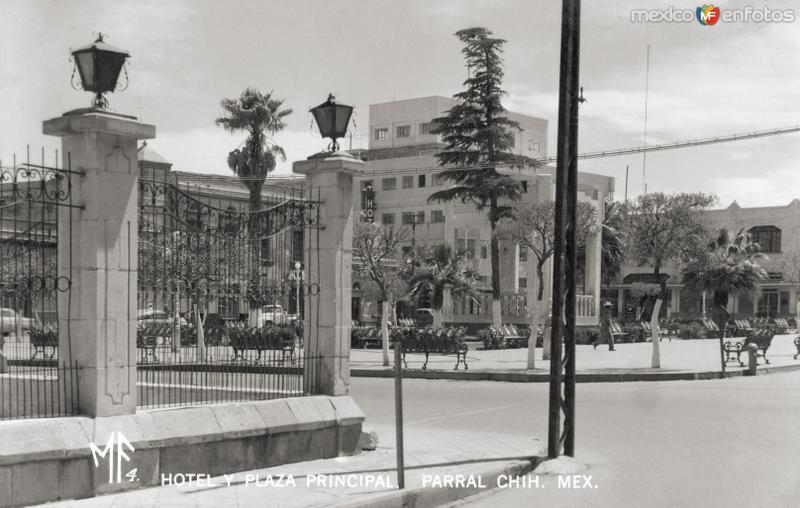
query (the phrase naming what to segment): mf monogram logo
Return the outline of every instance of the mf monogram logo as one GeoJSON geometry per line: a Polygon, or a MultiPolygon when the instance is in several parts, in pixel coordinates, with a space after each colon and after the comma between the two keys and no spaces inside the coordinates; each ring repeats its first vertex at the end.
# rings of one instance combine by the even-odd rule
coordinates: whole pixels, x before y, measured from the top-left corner
{"type": "MultiPolygon", "coordinates": [[[[96,468],[100,466],[100,460],[108,457],[109,483],[121,483],[122,479],[122,461],[130,461],[131,456],[127,453],[135,450],[133,446],[125,437],[121,432],[112,432],[109,437],[107,442],[102,450],[94,443],[90,443],[90,447],[94,462],[96,468]]],[[[137,469],[133,468],[124,475],[132,482],[137,480],[136,475],[137,469]]]]}

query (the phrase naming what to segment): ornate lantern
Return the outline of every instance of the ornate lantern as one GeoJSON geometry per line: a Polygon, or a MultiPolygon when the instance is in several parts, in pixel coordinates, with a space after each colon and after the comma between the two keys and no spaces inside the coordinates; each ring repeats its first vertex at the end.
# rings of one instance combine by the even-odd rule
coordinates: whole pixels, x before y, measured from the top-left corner
{"type": "MultiPolygon", "coordinates": [[[[83,90],[96,93],[91,105],[97,108],[108,108],[108,101],[103,97],[103,93],[112,92],[116,89],[118,79],[126,60],[130,56],[128,52],[109,45],[103,41],[103,35],[99,34],[97,39],[93,43],[72,51],[72,55],[74,59],[76,68],[79,73],[83,90]]],[[[73,87],[77,89],[74,82],[74,70],[73,73],[73,87]]]]}
{"type": "Polygon", "coordinates": [[[335,98],[333,94],[329,94],[327,101],[315,107],[310,110],[319,128],[321,134],[323,138],[329,138],[332,140],[329,146],[329,151],[332,152],[338,151],[340,147],[337,141],[338,138],[344,137],[353,110],[352,106],[336,103],[335,98]]]}

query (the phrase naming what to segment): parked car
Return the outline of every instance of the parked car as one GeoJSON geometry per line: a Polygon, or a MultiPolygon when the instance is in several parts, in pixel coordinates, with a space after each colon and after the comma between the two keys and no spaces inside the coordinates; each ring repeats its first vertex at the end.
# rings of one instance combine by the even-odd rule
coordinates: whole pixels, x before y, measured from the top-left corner
{"type": "MultiPolygon", "coordinates": [[[[170,315],[164,311],[147,309],[149,310],[139,310],[137,317],[137,327],[139,328],[150,325],[172,325],[175,320],[174,316],[170,315]]],[[[188,324],[186,320],[182,317],[178,317],[178,326],[184,326],[188,324]]]]}
{"type": "Polygon", "coordinates": [[[267,323],[272,323],[283,324],[289,322],[288,314],[284,311],[281,305],[274,304],[276,305],[267,305],[262,308],[259,321],[259,325],[262,326],[267,323]]]}
{"type": "Polygon", "coordinates": [[[414,319],[418,327],[419,326],[427,326],[433,324],[433,310],[429,308],[417,308],[414,312],[414,319]]]}
{"type": "Polygon", "coordinates": [[[0,328],[4,337],[16,331],[18,322],[22,330],[27,331],[31,329],[33,325],[33,319],[31,318],[20,316],[15,310],[8,308],[0,308],[0,328]]]}

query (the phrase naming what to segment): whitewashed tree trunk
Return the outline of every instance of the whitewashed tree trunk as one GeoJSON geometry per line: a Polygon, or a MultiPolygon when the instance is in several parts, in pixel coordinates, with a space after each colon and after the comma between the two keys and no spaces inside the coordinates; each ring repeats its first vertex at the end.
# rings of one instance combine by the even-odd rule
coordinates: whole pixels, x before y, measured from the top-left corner
{"type": "Polygon", "coordinates": [[[660,359],[660,342],[658,336],[658,318],[662,302],[661,298],[658,298],[655,303],[651,318],[651,333],[653,344],[651,362],[651,368],[661,368],[660,359]]]}
{"type": "Polygon", "coordinates": [[[433,316],[433,321],[432,326],[434,330],[439,329],[443,327],[443,313],[442,308],[438,310],[432,310],[433,316]]]}
{"type": "Polygon", "coordinates": [[[551,357],[552,343],[550,334],[549,329],[545,329],[543,339],[543,352],[542,356],[543,360],[549,360],[551,357]]]}
{"type": "Polygon", "coordinates": [[[492,299],[492,321],[494,326],[498,328],[502,326],[502,313],[501,304],[500,300],[492,299]]]}
{"type": "Polygon", "coordinates": [[[391,306],[389,302],[384,300],[382,303],[381,330],[382,336],[383,365],[384,366],[390,366],[389,355],[389,327],[388,329],[389,314],[391,311],[391,306]]]}
{"type": "MultiPolygon", "coordinates": [[[[201,321],[200,312],[200,306],[195,304],[195,318],[196,328],[198,359],[205,360],[206,358],[206,347],[204,339],[204,331],[203,326],[205,321],[204,317],[201,321]]],[[[206,317],[207,319],[207,312],[206,317]]]]}
{"type": "Polygon", "coordinates": [[[179,294],[177,291],[174,296],[174,315],[172,329],[172,343],[171,348],[173,352],[180,352],[180,305],[179,294]]]}

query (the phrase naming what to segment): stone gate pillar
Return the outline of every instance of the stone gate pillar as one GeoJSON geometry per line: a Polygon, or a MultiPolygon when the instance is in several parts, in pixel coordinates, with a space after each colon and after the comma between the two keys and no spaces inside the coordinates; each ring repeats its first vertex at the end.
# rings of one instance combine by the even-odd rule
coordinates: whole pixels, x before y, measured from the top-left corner
{"type": "Polygon", "coordinates": [[[59,361],[65,363],[77,362],[81,369],[78,376],[79,410],[89,416],[106,416],[134,413],[136,409],[137,240],[138,236],[137,141],[155,137],[155,127],[137,122],[135,118],[95,109],[73,111],[43,122],[43,134],[61,137],[64,167],[80,173],[71,176],[71,201],[83,209],[58,208],[58,274],[71,277],[71,291],[58,294],[59,335],[59,361]]]}
{"type": "Polygon", "coordinates": [[[351,274],[353,226],[353,177],[363,171],[364,163],[343,152],[318,154],[304,161],[293,162],[293,172],[306,175],[306,186],[311,189],[314,199],[320,199],[320,231],[305,235],[305,249],[319,250],[310,257],[314,260],[306,267],[307,281],[318,281],[321,290],[315,298],[305,298],[304,342],[306,351],[305,378],[309,389],[315,394],[335,396],[348,394],[350,383],[350,359],[351,305],[352,289],[351,274]],[[318,305],[318,309],[312,309],[311,305],[318,305]]]}

